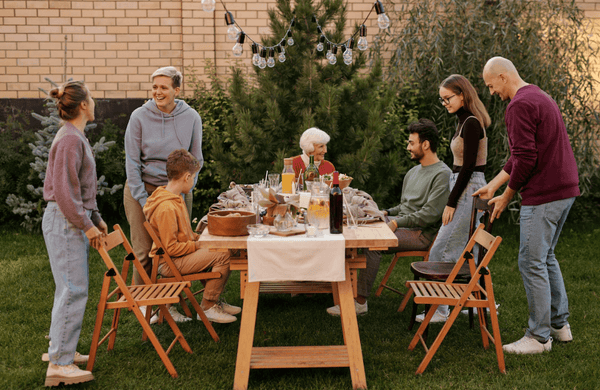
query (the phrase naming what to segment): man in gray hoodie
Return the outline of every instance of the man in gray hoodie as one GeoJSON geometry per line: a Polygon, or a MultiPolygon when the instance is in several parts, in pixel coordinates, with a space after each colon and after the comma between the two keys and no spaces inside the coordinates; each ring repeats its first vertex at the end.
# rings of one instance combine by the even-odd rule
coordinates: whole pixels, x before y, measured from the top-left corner
{"type": "MultiPolygon", "coordinates": [[[[166,161],[171,151],[178,149],[188,150],[200,163],[201,167],[203,163],[202,146],[202,122],[198,113],[185,102],[175,98],[179,95],[183,76],[175,67],[163,67],[152,73],[152,99],[132,113],[125,134],[126,169],[127,179],[124,190],[124,205],[127,218],[131,228],[131,240],[135,252],[149,274],[151,270],[151,260],[148,256],[153,242],[143,226],[145,219],[142,209],[148,198],[156,188],[167,184],[166,161]]],[[[188,211],[191,216],[192,198],[192,191],[188,194],[184,194],[188,211]]],[[[136,270],[134,270],[134,283],[139,284],[143,283],[136,270]]],[[[195,175],[194,187],[198,179],[195,175]]]]}

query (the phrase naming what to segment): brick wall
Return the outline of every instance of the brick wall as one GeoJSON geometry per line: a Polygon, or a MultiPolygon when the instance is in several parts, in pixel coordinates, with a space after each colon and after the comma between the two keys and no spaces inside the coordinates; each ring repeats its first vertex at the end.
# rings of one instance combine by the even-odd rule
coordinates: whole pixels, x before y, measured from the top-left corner
{"type": "MultiPolygon", "coordinates": [[[[65,74],[76,79],[84,79],[97,98],[148,98],[150,87],[149,75],[158,67],[172,65],[182,69],[189,81],[190,69],[203,79],[205,61],[210,58],[221,76],[230,72],[229,67],[236,64],[249,71],[251,52],[247,44],[241,59],[234,60],[231,51],[233,43],[227,40],[223,6],[218,2],[214,14],[202,11],[201,0],[155,1],[0,1],[0,98],[36,98],[45,96],[37,89],[50,87],[45,77],[61,83],[65,74]],[[66,48],[66,70],[65,65],[65,44],[66,48]]],[[[254,38],[269,34],[267,10],[275,7],[275,0],[224,0],[228,8],[244,31],[254,38]]],[[[347,0],[348,35],[356,22],[362,22],[372,6],[372,0],[347,0]]],[[[577,5],[600,27],[600,0],[576,0],[577,5]]],[[[376,31],[376,18],[373,14],[367,24],[370,33],[376,31]]]]}

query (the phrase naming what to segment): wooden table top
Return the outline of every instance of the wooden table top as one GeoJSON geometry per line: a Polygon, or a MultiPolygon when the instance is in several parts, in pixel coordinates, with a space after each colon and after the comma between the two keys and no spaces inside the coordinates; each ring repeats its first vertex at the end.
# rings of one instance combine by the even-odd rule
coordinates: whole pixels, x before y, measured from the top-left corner
{"type": "MultiPolygon", "coordinates": [[[[345,228],[343,234],[346,241],[345,246],[349,248],[385,249],[399,245],[395,235],[384,222],[378,222],[352,229],[345,228]]],[[[201,248],[222,249],[247,249],[247,240],[249,236],[220,236],[210,235],[206,228],[201,235],[199,240],[201,243],[201,248]]]]}

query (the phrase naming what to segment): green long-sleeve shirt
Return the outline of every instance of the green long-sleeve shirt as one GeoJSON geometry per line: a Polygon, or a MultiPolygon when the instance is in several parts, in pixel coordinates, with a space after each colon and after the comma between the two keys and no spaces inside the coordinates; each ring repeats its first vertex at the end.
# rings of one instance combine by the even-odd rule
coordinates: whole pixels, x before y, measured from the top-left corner
{"type": "Polygon", "coordinates": [[[399,205],[388,210],[390,216],[397,216],[395,219],[399,228],[421,228],[425,236],[430,239],[433,239],[440,225],[442,215],[449,196],[449,179],[452,172],[444,162],[439,162],[425,167],[418,165],[412,168],[406,175],[403,184],[401,202],[399,205]]]}

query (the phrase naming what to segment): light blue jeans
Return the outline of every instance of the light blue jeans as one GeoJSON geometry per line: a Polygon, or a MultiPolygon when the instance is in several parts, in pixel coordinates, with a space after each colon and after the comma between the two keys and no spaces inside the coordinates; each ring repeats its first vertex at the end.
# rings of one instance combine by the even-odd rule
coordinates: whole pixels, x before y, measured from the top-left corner
{"type": "MultiPolygon", "coordinates": [[[[57,365],[67,365],[72,364],[80,334],[86,305],[88,297],[89,271],[88,263],[89,247],[89,241],[84,232],[69,222],[59,208],[56,202],[49,202],[45,210],[42,223],[42,228],[55,284],[55,291],[50,331],[51,344],[48,350],[50,362],[57,365]]],[[[91,216],[90,210],[87,217],[91,216]]]]}
{"type": "MultiPolygon", "coordinates": [[[[473,193],[487,184],[483,172],[473,172],[472,176],[465,189],[459,198],[452,221],[446,225],[442,225],[430,251],[429,261],[457,262],[469,239],[469,232],[472,206],[473,204],[473,193]]],[[[450,178],[450,192],[454,188],[459,173],[453,173],[450,178]]],[[[478,252],[474,251],[475,257],[478,252]]]]}
{"type": "Polygon", "coordinates": [[[527,296],[529,311],[528,328],[525,335],[534,338],[541,342],[546,342],[550,336],[550,327],[560,328],[567,324],[569,315],[568,306],[568,300],[560,267],[554,252],[562,228],[575,198],[570,198],[534,206],[522,206],[520,214],[520,245],[518,263],[527,296]]]}

